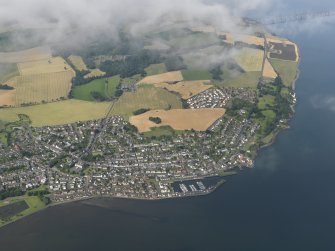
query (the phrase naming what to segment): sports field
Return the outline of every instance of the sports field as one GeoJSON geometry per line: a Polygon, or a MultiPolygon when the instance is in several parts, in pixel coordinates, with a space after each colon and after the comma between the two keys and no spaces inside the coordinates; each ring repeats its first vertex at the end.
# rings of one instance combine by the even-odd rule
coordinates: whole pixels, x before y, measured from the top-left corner
{"type": "Polygon", "coordinates": [[[130,117],[129,122],[138,128],[139,132],[146,132],[150,131],[150,128],[164,126],[169,126],[176,130],[189,130],[193,129],[199,131],[204,131],[208,129],[214,122],[225,114],[225,109],[221,108],[206,108],[204,109],[174,109],[166,111],[167,110],[154,110],[135,116],[130,117]],[[159,117],[162,121],[159,125],[149,120],[150,117],[159,117]]]}
{"type": "Polygon", "coordinates": [[[171,92],[174,92],[180,95],[182,99],[188,99],[212,87],[209,80],[205,81],[184,81],[173,84],[163,83],[153,84],[157,87],[165,89],[171,92]]]}

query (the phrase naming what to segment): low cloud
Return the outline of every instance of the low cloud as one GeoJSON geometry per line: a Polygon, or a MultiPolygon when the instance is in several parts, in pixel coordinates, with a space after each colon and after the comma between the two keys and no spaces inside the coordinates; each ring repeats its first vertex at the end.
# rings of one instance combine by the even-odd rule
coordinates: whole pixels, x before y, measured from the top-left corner
{"type": "Polygon", "coordinates": [[[319,109],[328,110],[332,112],[335,112],[335,96],[314,96],[311,100],[312,105],[314,109],[319,109]]]}

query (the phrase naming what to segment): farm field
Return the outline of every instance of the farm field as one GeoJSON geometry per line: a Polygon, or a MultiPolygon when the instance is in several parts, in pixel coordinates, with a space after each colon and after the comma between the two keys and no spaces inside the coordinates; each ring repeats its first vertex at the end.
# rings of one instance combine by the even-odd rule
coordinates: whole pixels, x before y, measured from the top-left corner
{"type": "Polygon", "coordinates": [[[18,69],[17,64],[4,64],[0,63],[0,84],[4,82],[5,82],[11,78],[12,78],[19,75],[19,73],[18,69]]]}
{"type": "Polygon", "coordinates": [[[275,70],[276,70],[281,77],[283,81],[283,84],[288,87],[291,87],[297,75],[298,65],[298,63],[293,61],[285,61],[277,59],[270,59],[270,62],[275,70]]]}
{"type": "Polygon", "coordinates": [[[242,74],[238,77],[234,79],[225,80],[222,82],[216,82],[216,86],[217,85],[220,87],[226,87],[245,88],[251,88],[256,89],[260,78],[262,74],[261,72],[248,72],[243,74],[242,74]]]}
{"type": "Polygon", "coordinates": [[[89,73],[83,77],[87,79],[89,78],[98,77],[104,76],[107,74],[99,69],[90,69],[89,71],[91,72],[89,73]]]}
{"type": "Polygon", "coordinates": [[[72,64],[78,71],[87,71],[88,69],[86,65],[81,56],[71,55],[68,58],[68,59],[72,64]]]}
{"type": "Polygon", "coordinates": [[[264,78],[275,79],[278,75],[271,64],[267,58],[265,61],[263,75],[264,78]]]}
{"type": "Polygon", "coordinates": [[[149,132],[151,127],[169,126],[176,130],[189,130],[193,129],[199,131],[204,131],[208,129],[214,122],[225,114],[225,109],[221,108],[207,108],[203,109],[183,109],[161,110],[152,110],[140,115],[130,117],[129,122],[138,128],[139,132],[149,132]],[[149,120],[150,117],[159,117],[162,121],[159,125],[149,120]]]}
{"type": "Polygon", "coordinates": [[[87,84],[76,86],[73,90],[73,98],[88,101],[93,101],[96,100],[92,97],[91,92],[98,92],[102,96],[105,98],[113,97],[115,93],[117,87],[120,81],[120,77],[119,76],[115,76],[110,78],[105,78],[94,80],[87,84]]]}
{"type": "Polygon", "coordinates": [[[163,83],[153,84],[157,87],[165,89],[171,92],[174,92],[179,94],[180,95],[182,99],[188,99],[212,87],[214,85],[210,85],[210,81],[208,80],[206,81],[184,81],[173,84],[163,83]]]}
{"type": "Polygon", "coordinates": [[[250,35],[245,35],[237,34],[235,35],[234,36],[236,41],[240,41],[244,43],[253,45],[264,46],[265,40],[264,42],[264,38],[259,37],[250,35]]]}
{"type": "Polygon", "coordinates": [[[56,72],[73,71],[73,69],[66,62],[63,58],[59,57],[56,57],[52,58],[43,60],[28,62],[20,63],[18,64],[18,68],[21,76],[38,74],[43,73],[52,73],[56,72]]]}
{"type": "Polygon", "coordinates": [[[49,47],[35,47],[35,48],[14,52],[0,52],[0,63],[19,63],[26,62],[43,60],[48,59],[52,57],[51,51],[49,47]]]}
{"type": "Polygon", "coordinates": [[[78,100],[69,100],[45,104],[43,104],[25,107],[10,108],[6,108],[0,109],[0,120],[9,122],[13,122],[18,120],[18,115],[23,114],[28,115],[32,122],[32,126],[37,126],[35,127],[58,125],[73,123],[79,121],[85,121],[103,118],[106,114],[110,106],[110,102],[103,102],[99,103],[95,102],[90,102],[78,100]]]}
{"type": "Polygon", "coordinates": [[[194,69],[196,70],[184,70],[182,71],[182,75],[185,81],[205,80],[213,79],[211,74],[208,70],[204,70],[198,69],[198,70],[194,69]]]}
{"type": "Polygon", "coordinates": [[[253,71],[261,71],[262,69],[263,59],[264,53],[262,50],[256,49],[246,48],[242,48],[242,49],[238,51],[236,56],[235,57],[236,62],[246,71],[248,72],[253,71]]]}
{"type": "Polygon", "coordinates": [[[118,115],[122,115],[126,119],[133,115],[133,112],[139,109],[143,108],[152,109],[150,110],[159,109],[175,109],[182,108],[182,104],[177,96],[163,89],[155,87],[151,85],[140,85],[136,92],[128,92],[123,94],[118,100],[115,104],[112,114],[118,115]]]}
{"type": "Polygon", "coordinates": [[[152,84],[170,82],[178,82],[183,80],[183,76],[181,72],[179,71],[172,71],[174,72],[170,72],[159,74],[146,77],[137,83],[142,84],[152,84]]]}
{"type": "Polygon", "coordinates": [[[148,76],[160,74],[168,72],[167,71],[166,67],[164,63],[160,63],[162,64],[153,64],[146,68],[145,71],[146,72],[148,76]]]}

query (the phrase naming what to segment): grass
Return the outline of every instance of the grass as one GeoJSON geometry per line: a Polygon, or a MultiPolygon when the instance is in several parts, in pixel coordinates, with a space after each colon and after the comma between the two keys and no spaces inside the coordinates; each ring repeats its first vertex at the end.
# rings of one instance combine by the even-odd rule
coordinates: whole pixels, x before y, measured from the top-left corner
{"type": "Polygon", "coordinates": [[[153,64],[146,68],[145,71],[146,72],[148,76],[153,75],[159,74],[167,72],[167,71],[166,67],[164,63],[160,63],[162,64],[153,64]]]}
{"type": "Polygon", "coordinates": [[[124,78],[121,80],[122,84],[133,84],[139,82],[142,78],[143,77],[139,74],[133,76],[132,77],[126,78],[124,78]]]}
{"type": "Polygon", "coordinates": [[[0,142],[5,145],[8,145],[8,134],[5,132],[1,132],[0,135],[0,142]]]}
{"type": "Polygon", "coordinates": [[[11,78],[16,77],[14,76],[19,76],[19,72],[18,69],[17,64],[0,64],[0,83],[1,83],[5,82],[11,78]]]}
{"type": "Polygon", "coordinates": [[[99,93],[105,98],[113,97],[120,80],[120,76],[116,76],[109,78],[105,78],[94,80],[87,84],[76,86],[73,91],[73,97],[76,99],[87,101],[94,101],[94,99],[91,94],[91,92],[97,92],[99,93]]]}
{"type": "Polygon", "coordinates": [[[158,109],[175,109],[182,108],[182,104],[179,98],[175,95],[163,89],[155,87],[151,85],[142,85],[138,87],[137,92],[130,93],[126,93],[119,98],[114,107],[113,114],[121,115],[127,119],[132,116],[134,111],[139,110],[137,109],[145,108],[153,110],[158,109]]]}
{"type": "Polygon", "coordinates": [[[275,70],[283,80],[283,84],[288,87],[291,87],[296,77],[298,68],[298,62],[280,60],[278,59],[270,59],[270,63],[271,63],[275,70]]]}
{"type": "Polygon", "coordinates": [[[264,96],[259,99],[258,106],[259,109],[264,110],[271,108],[275,103],[275,97],[270,95],[266,95],[264,96]]]}
{"type": "Polygon", "coordinates": [[[4,201],[0,201],[0,207],[3,206],[21,201],[25,201],[28,205],[30,207],[26,209],[17,214],[12,216],[7,220],[0,220],[0,226],[7,223],[12,222],[36,212],[42,209],[46,206],[44,203],[39,197],[35,196],[24,196],[22,197],[18,197],[7,199],[4,201]]]}
{"type": "Polygon", "coordinates": [[[175,133],[175,131],[169,126],[163,126],[159,127],[155,127],[151,129],[151,131],[143,133],[144,136],[147,137],[151,138],[153,137],[170,136],[174,135],[175,133]]]}
{"type": "Polygon", "coordinates": [[[212,79],[212,75],[211,74],[208,70],[192,69],[190,70],[183,70],[182,73],[183,77],[185,81],[203,80],[208,80],[212,79]]]}
{"type": "Polygon", "coordinates": [[[100,103],[77,100],[69,100],[51,103],[32,106],[25,107],[11,108],[6,108],[0,109],[0,120],[11,122],[18,121],[18,114],[26,114],[30,118],[32,122],[32,126],[40,127],[50,125],[59,125],[77,122],[78,121],[84,121],[98,119],[102,118],[106,115],[107,111],[110,106],[110,102],[104,102],[100,103]]]}
{"type": "Polygon", "coordinates": [[[220,87],[226,87],[245,88],[251,88],[256,89],[259,81],[259,79],[261,76],[261,72],[249,72],[241,74],[239,77],[238,77],[234,79],[228,79],[221,82],[216,82],[216,85],[220,87]]]}
{"type": "Polygon", "coordinates": [[[262,50],[256,49],[246,48],[244,48],[240,50],[235,60],[244,70],[248,72],[251,71],[261,71],[262,69],[263,57],[264,53],[262,50]]]}

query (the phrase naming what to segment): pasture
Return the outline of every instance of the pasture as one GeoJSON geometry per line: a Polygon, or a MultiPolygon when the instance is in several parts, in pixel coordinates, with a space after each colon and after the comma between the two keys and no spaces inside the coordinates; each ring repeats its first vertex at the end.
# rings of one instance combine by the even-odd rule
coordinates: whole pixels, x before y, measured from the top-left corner
{"type": "Polygon", "coordinates": [[[20,51],[12,52],[0,52],[0,63],[20,63],[34,61],[44,60],[48,59],[52,57],[51,51],[49,47],[37,47],[29,49],[20,51]]]}
{"type": "Polygon", "coordinates": [[[146,68],[145,67],[145,72],[146,72],[148,76],[160,74],[168,72],[167,71],[166,67],[164,63],[160,63],[162,64],[153,64],[146,68]]]}
{"type": "Polygon", "coordinates": [[[279,75],[282,79],[283,83],[286,87],[292,87],[292,85],[295,80],[298,73],[298,63],[293,61],[285,61],[277,59],[270,59],[270,62],[275,70],[279,75]]]}
{"type": "Polygon", "coordinates": [[[157,87],[165,89],[171,92],[172,92],[176,93],[180,95],[182,99],[188,99],[212,87],[209,80],[204,80],[206,81],[185,81],[179,82],[175,84],[161,83],[155,84],[155,87],[157,87]]]}
{"type": "Polygon", "coordinates": [[[186,81],[205,80],[213,79],[211,74],[208,70],[196,69],[191,69],[189,70],[183,70],[182,73],[183,79],[186,81]]]}
{"type": "Polygon", "coordinates": [[[214,122],[225,114],[225,109],[221,108],[206,108],[204,109],[183,109],[161,110],[152,110],[140,115],[130,117],[129,122],[138,128],[139,132],[150,132],[151,128],[163,126],[169,126],[176,130],[191,130],[204,131],[208,129],[214,122]],[[149,120],[150,117],[156,117],[160,118],[162,122],[159,125],[149,120]]]}
{"type": "Polygon", "coordinates": [[[231,79],[224,80],[223,82],[215,82],[216,85],[220,87],[225,87],[244,88],[251,88],[256,89],[260,78],[262,74],[261,72],[246,72],[235,78],[231,79]]]}

